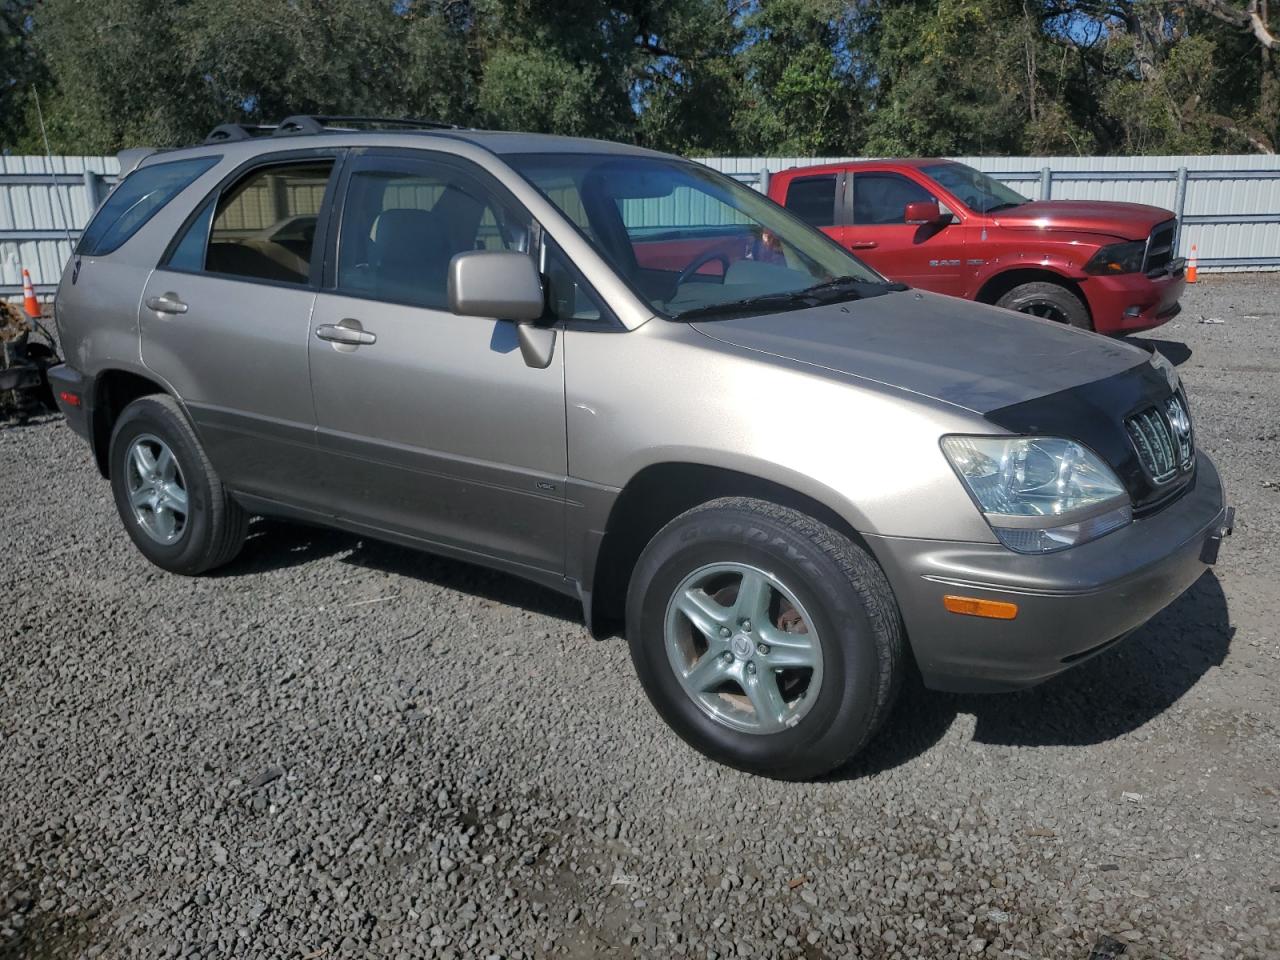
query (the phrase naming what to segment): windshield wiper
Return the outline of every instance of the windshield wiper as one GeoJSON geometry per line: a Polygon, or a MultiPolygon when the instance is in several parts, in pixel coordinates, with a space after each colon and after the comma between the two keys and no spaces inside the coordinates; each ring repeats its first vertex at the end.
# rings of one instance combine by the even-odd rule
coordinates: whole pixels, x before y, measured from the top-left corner
{"type": "Polygon", "coordinates": [[[1015,208],[1029,201],[1018,201],[1016,202],[1004,202],[993,206],[986,209],[984,212],[989,214],[1004,209],[1015,208]]]}
{"type": "Polygon", "coordinates": [[[763,312],[790,307],[816,305],[816,301],[802,290],[786,293],[773,293],[692,308],[673,314],[673,319],[684,320],[732,313],[751,312],[763,312]]]}
{"type": "Polygon", "coordinates": [[[761,312],[778,309],[810,307],[907,290],[907,285],[895,282],[869,281],[850,276],[842,276],[809,287],[787,292],[764,294],[733,301],[691,308],[672,315],[675,320],[686,320],[721,315],[748,312],[761,312]]]}

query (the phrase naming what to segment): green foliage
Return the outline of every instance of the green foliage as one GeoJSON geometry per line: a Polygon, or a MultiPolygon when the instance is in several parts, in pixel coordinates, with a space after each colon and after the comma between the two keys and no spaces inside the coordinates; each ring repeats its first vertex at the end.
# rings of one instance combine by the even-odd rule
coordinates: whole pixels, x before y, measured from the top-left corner
{"type": "Polygon", "coordinates": [[[41,152],[30,90],[39,89],[54,150],[72,153],[109,152],[138,143],[165,146],[197,141],[221,121],[272,122],[292,112],[422,116],[466,124],[619,139],[686,153],[858,154],[1141,153],[1274,150],[1280,139],[1280,56],[1221,13],[1244,8],[1244,0],[839,0],[431,0],[0,0],[0,149],[41,152]]]}

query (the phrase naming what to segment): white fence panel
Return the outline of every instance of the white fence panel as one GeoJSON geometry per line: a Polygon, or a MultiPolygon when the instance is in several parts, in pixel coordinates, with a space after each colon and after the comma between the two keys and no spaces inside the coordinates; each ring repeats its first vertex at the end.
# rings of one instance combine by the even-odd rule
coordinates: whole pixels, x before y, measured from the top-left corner
{"type": "MultiPolygon", "coordinates": [[[[1073,157],[963,157],[955,158],[993,175],[1029,198],[1042,198],[1046,186],[1049,198],[1127,201],[1161,206],[1181,215],[1179,254],[1186,256],[1194,243],[1202,270],[1280,270],[1280,156],[1234,155],[1230,156],[1073,157]]],[[[54,185],[46,158],[0,156],[0,295],[12,296],[20,291],[22,267],[28,268],[40,293],[51,294],[70,251],[63,234],[68,225],[74,238],[82,229],[120,170],[116,157],[53,157],[54,185]]],[[[700,162],[760,187],[765,172],[861,157],[762,157],[700,158],[700,162]]],[[[678,216],[675,206],[663,213],[678,216]]]]}

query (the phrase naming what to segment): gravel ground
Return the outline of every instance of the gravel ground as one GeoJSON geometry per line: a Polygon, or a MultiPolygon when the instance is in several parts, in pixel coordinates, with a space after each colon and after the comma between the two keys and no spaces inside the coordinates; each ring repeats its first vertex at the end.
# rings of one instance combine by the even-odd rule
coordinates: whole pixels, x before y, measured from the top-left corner
{"type": "Polygon", "coordinates": [[[620,640],[591,641],[572,602],[511,578],[335,533],[259,521],[242,557],[219,576],[182,580],[149,567],[129,544],[83,444],[58,420],[0,430],[3,619],[0,623],[0,957],[126,956],[289,957],[381,956],[1014,957],[1153,957],[1280,956],[1280,351],[1280,276],[1206,280],[1187,293],[1183,317],[1153,334],[1188,382],[1201,443],[1217,459],[1240,517],[1218,567],[1126,644],[1035,691],[995,697],[937,695],[909,688],[888,728],[850,770],[806,786],[756,779],[703,761],[666,730],[644,699],[620,640]]]}

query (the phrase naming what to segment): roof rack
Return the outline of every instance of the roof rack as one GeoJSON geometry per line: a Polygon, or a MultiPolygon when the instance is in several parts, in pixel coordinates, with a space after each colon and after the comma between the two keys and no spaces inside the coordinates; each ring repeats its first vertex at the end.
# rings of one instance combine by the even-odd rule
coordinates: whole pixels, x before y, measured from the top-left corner
{"type": "Polygon", "coordinates": [[[276,126],[273,135],[282,136],[331,132],[361,128],[373,128],[384,127],[414,129],[460,129],[457,125],[435,120],[411,118],[395,118],[370,116],[304,115],[295,115],[286,118],[276,126]]]}
{"type": "Polygon", "coordinates": [[[461,129],[458,125],[427,119],[362,116],[312,115],[291,115],[277,124],[226,123],[215,127],[204,140],[205,144],[240,141],[266,136],[296,136],[348,131],[373,128],[422,129],[461,129]]]}

